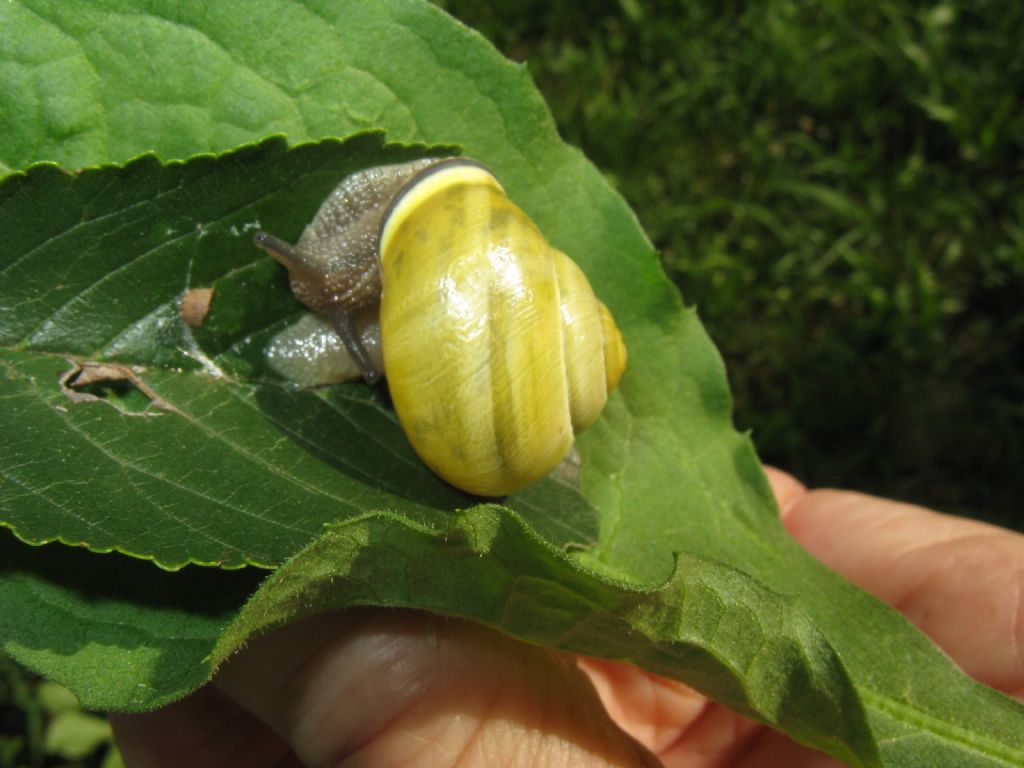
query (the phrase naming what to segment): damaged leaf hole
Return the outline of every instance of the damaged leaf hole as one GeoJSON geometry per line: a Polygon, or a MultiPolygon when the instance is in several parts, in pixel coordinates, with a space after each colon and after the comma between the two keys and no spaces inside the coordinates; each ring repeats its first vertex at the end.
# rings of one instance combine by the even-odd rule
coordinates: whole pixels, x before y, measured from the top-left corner
{"type": "Polygon", "coordinates": [[[74,403],[103,402],[130,416],[156,416],[162,411],[181,413],[178,409],[158,395],[141,377],[142,368],[110,363],[101,363],[67,358],[73,367],[61,375],[59,381],[63,394],[74,403]]]}
{"type": "Polygon", "coordinates": [[[179,311],[181,319],[191,327],[196,328],[201,326],[209,310],[214,292],[213,288],[188,289],[183,295],[179,311]]]}

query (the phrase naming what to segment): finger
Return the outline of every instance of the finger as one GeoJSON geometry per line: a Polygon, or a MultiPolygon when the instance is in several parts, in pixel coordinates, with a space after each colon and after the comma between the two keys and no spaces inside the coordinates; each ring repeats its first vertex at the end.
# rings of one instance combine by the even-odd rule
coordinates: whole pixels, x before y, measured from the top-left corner
{"type": "Polygon", "coordinates": [[[252,768],[285,768],[298,765],[285,741],[222,692],[210,685],[189,696],[156,711],[138,714],[111,713],[109,717],[118,746],[126,764],[134,768],[177,768],[184,765],[193,768],[218,768],[231,765],[243,765],[252,768]]]}
{"type": "Polygon", "coordinates": [[[790,532],[811,554],[859,586],[900,610],[943,648],[973,678],[1019,698],[1024,696],[1024,536],[990,525],[938,513],[919,507],[850,492],[821,490],[808,492],[798,500],[783,521],[790,532]]]}
{"type": "Polygon", "coordinates": [[[599,659],[581,658],[578,663],[591,677],[612,718],[656,755],[666,768],[720,768],[725,765],[741,768],[841,768],[841,764],[822,753],[797,744],[787,737],[706,698],[685,685],[630,666],[599,659]]]}
{"type": "Polygon", "coordinates": [[[843,764],[824,753],[806,748],[780,733],[764,727],[752,739],[748,740],[743,749],[730,764],[730,768],[843,768],[843,764]]]}
{"type": "Polygon", "coordinates": [[[694,723],[703,716],[708,707],[717,706],[706,698],[682,683],[662,677],[628,665],[596,658],[580,657],[577,664],[591,679],[609,714],[616,723],[662,759],[669,748],[680,741],[694,723]]]}
{"type": "MultiPolygon", "coordinates": [[[[821,753],[796,745],[784,737],[708,699],[684,684],[626,665],[600,659],[583,657],[578,660],[579,666],[588,674],[613,720],[655,754],[669,768],[677,765],[692,768],[733,764],[802,768],[806,766],[839,765],[821,753]]],[[[803,484],[787,473],[770,467],[764,467],[782,515],[786,514],[807,491],[803,484]]]]}
{"type": "Polygon", "coordinates": [[[589,681],[568,658],[520,643],[478,625],[407,611],[367,610],[324,615],[276,631],[258,640],[225,665],[215,681],[224,691],[283,736],[305,766],[415,765],[472,767],[497,765],[656,766],[654,758],[610,721],[589,681]]]}
{"type": "Polygon", "coordinates": [[[803,497],[807,492],[806,487],[792,475],[770,466],[765,466],[764,471],[771,486],[779,508],[781,516],[784,520],[789,513],[803,497]]]}

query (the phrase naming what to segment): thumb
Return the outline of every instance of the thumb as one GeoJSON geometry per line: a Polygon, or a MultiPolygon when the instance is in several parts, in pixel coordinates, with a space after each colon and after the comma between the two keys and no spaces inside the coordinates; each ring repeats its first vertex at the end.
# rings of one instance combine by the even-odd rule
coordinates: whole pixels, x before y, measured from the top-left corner
{"type": "Polygon", "coordinates": [[[610,720],[590,682],[570,658],[522,643],[475,624],[415,612],[366,609],[318,616],[263,636],[226,664],[215,680],[220,688],[287,740],[303,764],[312,768],[342,764],[459,766],[496,765],[650,766],[659,764],[610,720]]]}

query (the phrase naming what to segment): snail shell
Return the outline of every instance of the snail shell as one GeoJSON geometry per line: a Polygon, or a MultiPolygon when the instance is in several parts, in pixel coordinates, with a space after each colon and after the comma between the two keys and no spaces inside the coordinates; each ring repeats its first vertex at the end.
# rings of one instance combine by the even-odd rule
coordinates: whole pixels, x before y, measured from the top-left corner
{"type": "Polygon", "coordinates": [[[385,372],[396,413],[413,447],[426,464],[450,484],[477,495],[502,496],[548,475],[570,450],[575,434],[596,420],[626,365],[626,349],[620,333],[606,306],[596,298],[585,275],[572,260],[549,245],[534,223],[508,197],[493,175],[477,163],[465,159],[427,160],[367,170],[347,178],[329,197],[294,248],[266,233],[258,233],[255,242],[288,267],[294,293],[331,326],[368,383],[385,372]],[[381,361],[374,361],[378,317],[381,361]]]}

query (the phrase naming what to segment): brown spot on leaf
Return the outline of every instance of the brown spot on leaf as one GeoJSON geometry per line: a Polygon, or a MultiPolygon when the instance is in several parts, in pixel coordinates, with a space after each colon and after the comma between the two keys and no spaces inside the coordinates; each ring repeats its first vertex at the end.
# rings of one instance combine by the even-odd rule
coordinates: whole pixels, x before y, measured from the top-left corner
{"type": "Polygon", "coordinates": [[[201,326],[210,306],[214,292],[214,288],[197,288],[187,290],[183,296],[180,308],[180,315],[183,321],[191,327],[197,327],[201,326]]]}
{"type": "Polygon", "coordinates": [[[117,408],[127,415],[140,416],[153,416],[152,409],[181,413],[177,408],[159,396],[140,376],[141,368],[112,363],[103,363],[67,358],[73,367],[60,376],[59,380],[63,394],[74,403],[95,402],[104,402],[117,408]],[[129,394],[133,389],[145,397],[145,405],[140,409],[134,409],[128,406],[129,398],[125,395],[129,394]]]}

